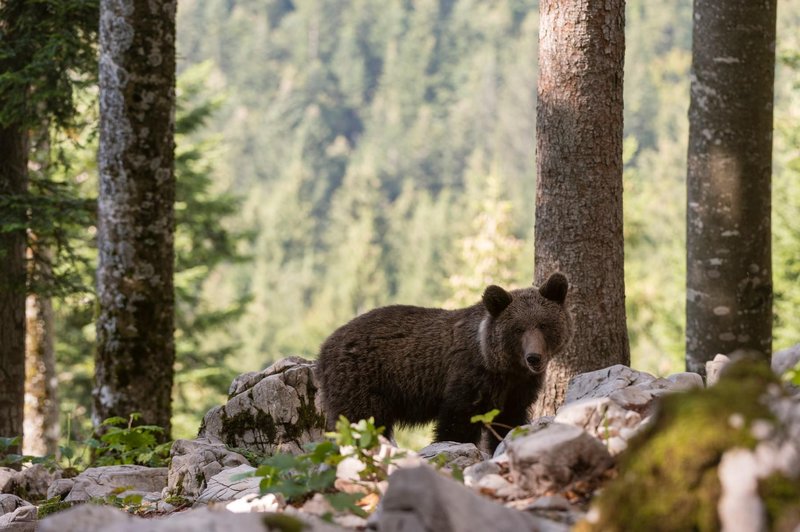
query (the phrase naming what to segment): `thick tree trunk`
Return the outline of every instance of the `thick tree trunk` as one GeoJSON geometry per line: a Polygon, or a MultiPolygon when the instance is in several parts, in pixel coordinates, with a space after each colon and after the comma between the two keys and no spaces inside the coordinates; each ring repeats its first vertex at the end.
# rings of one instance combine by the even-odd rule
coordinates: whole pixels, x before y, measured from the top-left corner
{"type": "Polygon", "coordinates": [[[534,409],[536,415],[552,414],[563,401],[568,380],[577,373],[594,370],[615,364],[629,364],[630,359],[625,310],[622,216],[622,143],[623,119],[624,0],[592,1],[562,0],[541,0],[540,5],[539,65],[537,116],[537,191],[535,225],[535,280],[539,285],[556,269],[568,275],[571,284],[570,297],[575,319],[575,336],[565,355],[550,363],[544,391],[534,409]]]}
{"type": "MultiPolygon", "coordinates": [[[[0,437],[23,437],[23,426],[25,357],[25,304],[26,282],[25,256],[26,234],[24,228],[0,233],[0,437]]],[[[0,196],[23,195],[27,192],[27,165],[28,143],[25,129],[18,125],[0,126],[0,196]]],[[[7,212],[0,212],[0,221],[10,214],[16,224],[20,222],[18,213],[3,209],[7,212]]]]}
{"type": "Polygon", "coordinates": [[[26,321],[26,338],[25,355],[26,361],[24,427],[24,454],[42,456],[56,453],[58,447],[59,429],[59,414],[56,390],[57,380],[53,339],[54,327],[52,302],[49,297],[36,294],[27,296],[26,321]]]}
{"type": "Polygon", "coordinates": [[[772,300],[771,238],[771,166],[776,20],[776,1],[729,0],[722,2],[695,0],[687,187],[687,302],[686,365],[688,370],[705,374],[705,363],[719,353],[751,352],[767,358],[771,356],[772,300]]]}
{"type": "Polygon", "coordinates": [[[127,416],[134,411],[142,414],[142,423],[155,424],[170,429],[171,397],[175,351],[173,334],[174,328],[173,252],[175,180],[174,173],[175,1],[102,0],[100,27],[100,146],[98,159],[100,178],[98,245],[100,262],[97,277],[99,312],[97,324],[96,386],[94,392],[95,424],[110,416],[127,416]]]}

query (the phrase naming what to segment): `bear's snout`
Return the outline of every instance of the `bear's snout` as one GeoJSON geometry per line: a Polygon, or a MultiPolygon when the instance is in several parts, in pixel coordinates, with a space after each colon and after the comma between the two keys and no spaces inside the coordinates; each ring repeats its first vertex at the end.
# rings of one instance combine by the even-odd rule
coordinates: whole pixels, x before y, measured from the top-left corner
{"type": "Polygon", "coordinates": [[[543,361],[544,357],[538,353],[529,353],[525,355],[525,359],[527,364],[534,373],[539,373],[544,370],[544,366],[543,361]]]}

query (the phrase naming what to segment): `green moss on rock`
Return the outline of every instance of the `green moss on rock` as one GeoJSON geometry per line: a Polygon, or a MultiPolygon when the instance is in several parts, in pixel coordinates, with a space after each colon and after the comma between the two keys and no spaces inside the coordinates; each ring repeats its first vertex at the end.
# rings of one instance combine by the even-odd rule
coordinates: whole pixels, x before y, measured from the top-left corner
{"type": "Polygon", "coordinates": [[[789,532],[797,530],[800,526],[800,479],[790,479],[781,474],[777,473],[759,481],[759,494],[766,507],[769,530],[781,532],[785,531],[789,532]]]}
{"type": "Polygon", "coordinates": [[[730,366],[717,385],[706,390],[694,390],[664,397],[653,423],[629,443],[629,448],[620,458],[618,478],[607,485],[595,502],[600,516],[592,528],[606,532],[646,530],[653,531],[694,530],[699,531],[717,531],[720,527],[716,504],[722,491],[716,470],[724,451],[736,447],[752,449],[757,442],[750,431],[753,420],[773,420],[772,414],[760,400],[769,384],[779,382],[767,365],[759,361],[743,360],[730,366]]]}
{"type": "Polygon", "coordinates": [[[65,502],[60,499],[60,497],[56,497],[49,499],[39,505],[37,509],[37,519],[41,520],[48,516],[63,510],[71,508],[75,503],[69,502],[65,502]]]}
{"type": "Polygon", "coordinates": [[[277,429],[273,417],[269,414],[259,409],[254,414],[247,411],[242,411],[231,417],[223,414],[222,419],[222,436],[227,446],[232,447],[243,444],[243,436],[248,432],[252,432],[256,434],[260,434],[263,438],[257,438],[267,444],[275,444],[277,436],[277,429]]]}

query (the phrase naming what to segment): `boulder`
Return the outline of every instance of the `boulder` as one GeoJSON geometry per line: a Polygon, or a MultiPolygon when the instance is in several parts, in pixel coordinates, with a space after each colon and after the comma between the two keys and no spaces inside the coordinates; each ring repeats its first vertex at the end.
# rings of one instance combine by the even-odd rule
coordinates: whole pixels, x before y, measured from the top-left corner
{"type": "Polygon", "coordinates": [[[167,494],[191,498],[197,498],[207,487],[210,479],[225,469],[249,464],[248,460],[240,454],[230,450],[220,441],[207,438],[199,438],[194,440],[176,440],[171,449],[170,454],[171,460],[168,473],[167,494]]]}
{"type": "Polygon", "coordinates": [[[399,470],[390,477],[388,490],[382,501],[380,513],[377,517],[377,528],[382,532],[418,531],[435,532],[458,532],[468,530],[490,530],[498,532],[514,532],[522,530],[551,531],[567,531],[568,527],[525,513],[509,509],[480,496],[457,482],[439,474],[431,466],[424,465],[416,468],[399,470]]]}
{"type": "Polygon", "coordinates": [[[124,490],[143,493],[161,491],[166,487],[168,471],[164,467],[156,468],[134,465],[116,465],[91,468],[89,468],[73,479],[74,485],[65,499],[66,502],[84,502],[94,498],[102,498],[112,495],[125,495],[119,491],[124,490]]]}
{"type": "Polygon", "coordinates": [[[515,484],[529,493],[537,496],[560,491],[579,481],[590,482],[598,480],[613,464],[613,459],[603,444],[585,431],[572,425],[555,423],[533,434],[515,439],[508,444],[508,452],[511,477],[515,484]]]}
{"type": "Polygon", "coordinates": [[[238,476],[255,471],[255,468],[249,465],[244,464],[233,468],[226,469],[215,475],[209,479],[207,488],[199,495],[196,502],[199,504],[207,504],[211,502],[221,502],[234,500],[250,494],[260,495],[259,485],[262,478],[254,477],[237,478],[238,476]]]}
{"type": "Polygon", "coordinates": [[[706,362],[706,380],[707,386],[712,386],[717,383],[723,370],[731,361],[729,357],[723,354],[717,354],[713,360],[706,362]]]}
{"type": "Polygon", "coordinates": [[[800,362],[800,344],[798,344],[789,348],[773,353],[771,361],[771,366],[774,372],[780,375],[793,368],[800,362]]]}
{"type": "Polygon", "coordinates": [[[13,494],[0,494],[0,515],[4,515],[10,513],[19,508],[25,506],[31,506],[31,503],[13,494]]]}
{"type": "Polygon", "coordinates": [[[199,436],[221,441],[230,448],[242,448],[259,453],[270,454],[285,452],[296,454],[303,452],[303,444],[323,439],[325,428],[325,416],[318,398],[319,385],[314,372],[314,364],[299,357],[291,357],[279,361],[263,371],[244,374],[234,380],[229,391],[230,397],[225,405],[213,408],[204,417],[199,436]]]}
{"type": "Polygon", "coordinates": [[[74,479],[56,479],[49,487],[47,493],[47,500],[57,497],[64,499],[70,492],[74,486],[74,479]]]}
{"type": "Polygon", "coordinates": [[[29,504],[21,506],[10,512],[0,515],[0,531],[19,532],[34,532],[37,528],[37,508],[29,504]]]}
{"type": "Polygon", "coordinates": [[[58,475],[55,475],[49,471],[41,464],[35,464],[18,471],[4,467],[0,469],[0,493],[12,493],[28,500],[41,500],[46,498],[49,486],[58,475]]]}
{"type": "Polygon", "coordinates": [[[463,470],[469,466],[481,462],[489,457],[480,451],[476,445],[471,443],[462,443],[446,441],[444,442],[435,442],[418,451],[418,455],[423,458],[434,463],[436,466],[451,468],[457,467],[463,470]]]}
{"type": "Polygon", "coordinates": [[[585,528],[606,532],[633,530],[796,530],[800,523],[800,398],[787,393],[772,370],[762,360],[742,359],[729,364],[714,387],[665,397],[653,419],[619,459],[619,476],[606,485],[595,499],[585,528]]]}
{"type": "Polygon", "coordinates": [[[604,443],[611,454],[616,455],[627,447],[627,441],[636,433],[639,426],[642,422],[642,417],[637,411],[625,409],[608,397],[601,398],[585,399],[566,404],[559,409],[555,418],[556,422],[575,426],[584,430],[604,443]]]}

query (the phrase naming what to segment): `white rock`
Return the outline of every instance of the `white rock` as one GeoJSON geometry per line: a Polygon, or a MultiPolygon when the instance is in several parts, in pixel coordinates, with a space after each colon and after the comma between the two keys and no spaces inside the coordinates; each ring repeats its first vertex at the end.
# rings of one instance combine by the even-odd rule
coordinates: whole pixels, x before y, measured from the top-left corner
{"type": "Polygon", "coordinates": [[[249,494],[260,494],[260,477],[252,477],[238,478],[240,475],[254,471],[254,467],[247,465],[241,465],[234,468],[226,469],[209,479],[207,488],[199,495],[196,502],[199,504],[207,504],[211,502],[221,502],[235,500],[249,494]]]}
{"type": "Polygon", "coordinates": [[[418,451],[419,456],[433,462],[435,464],[450,468],[457,467],[463,469],[474,464],[481,462],[489,457],[480,451],[477,446],[471,443],[446,442],[436,442],[418,451]]]}
{"type": "Polygon", "coordinates": [[[534,530],[544,532],[565,532],[569,527],[522,512],[509,509],[476,494],[470,489],[453,480],[439,474],[428,465],[416,468],[400,470],[389,478],[389,489],[383,499],[377,527],[381,532],[420,531],[433,532],[490,531],[497,532],[516,532],[524,530],[534,530]]]}
{"type": "Polygon", "coordinates": [[[0,494],[0,515],[10,513],[23,506],[31,506],[31,503],[13,494],[0,494]]]}
{"type": "Polygon", "coordinates": [[[562,489],[579,480],[590,480],[602,474],[613,464],[613,460],[605,446],[585,431],[572,425],[554,423],[545,429],[534,434],[510,442],[508,450],[510,458],[510,469],[512,478],[516,484],[533,495],[539,495],[562,489]]]}
{"type": "Polygon", "coordinates": [[[647,385],[656,380],[656,376],[643,372],[637,371],[623,365],[616,365],[606,368],[578,375],[571,379],[566,393],[565,404],[583,399],[607,397],[617,391],[636,385],[647,385]]]}
{"type": "Polygon", "coordinates": [[[51,499],[54,497],[61,497],[62,499],[67,496],[74,486],[74,479],[65,479],[63,478],[55,480],[48,488],[47,493],[47,499],[51,499]]]}
{"type": "Polygon", "coordinates": [[[284,498],[279,494],[267,494],[259,497],[256,493],[247,494],[240,498],[226,504],[225,507],[228,511],[235,513],[262,512],[276,512],[284,508],[286,505],[284,498]]]}
{"type": "Polygon", "coordinates": [[[699,374],[692,372],[684,372],[670,375],[665,378],[673,384],[672,390],[676,391],[686,391],[697,388],[704,388],[705,386],[702,378],[699,374]]]}
{"type": "Polygon", "coordinates": [[[229,447],[237,447],[267,454],[286,452],[297,454],[302,453],[305,443],[323,440],[325,428],[325,416],[320,403],[319,385],[314,372],[314,364],[299,357],[291,357],[277,362],[262,372],[244,374],[236,379],[231,386],[231,396],[226,405],[213,408],[204,417],[199,436],[222,441],[229,447]]]}
{"type": "Polygon", "coordinates": [[[113,507],[90,504],[82,504],[70,509],[59,512],[47,517],[39,522],[38,532],[93,532],[121,530],[125,523],[133,521],[134,517],[122,510],[113,507]]]}
{"type": "Polygon", "coordinates": [[[739,449],[733,449],[724,454],[718,468],[718,473],[723,492],[718,504],[718,509],[723,532],[754,532],[766,530],[766,515],[764,506],[758,494],[758,464],[753,454],[747,450],[739,449]]]}
{"type": "Polygon", "coordinates": [[[34,532],[37,527],[37,507],[32,505],[26,505],[19,507],[11,512],[0,515],[0,531],[19,532],[34,532]]]}
{"type": "Polygon", "coordinates": [[[496,462],[487,460],[472,465],[465,468],[463,472],[465,485],[472,487],[476,485],[484,476],[492,474],[500,474],[501,468],[496,462]]]}
{"type": "Polygon", "coordinates": [[[209,479],[226,468],[232,468],[241,465],[249,465],[248,460],[240,454],[229,450],[221,441],[208,438],[200,438],[193,440],[176,440],[171,448],[170,455],[171,459],[168,476],[167,494],[192,498],[199,496],[207,487],[209,479]]]}
{"type": "Polygon", "coordinates": [[[790,369],[794,368],[800,361],[800,344],[776,352],[772,354],[771,363],[771,367],[775,373],[781,375],[790,369]]]}
{"type": "Polygon", "coordinates": [[[565,404],[559,409],[555,419],[557,423],[569,424],[583,429],[607,445],[612,455],[617,454],[627,446],[626,442],[618,440],[627,440],[642,423],[642,417],[638,412],[624,409],[609,397],[604,398],[587,399],[565,404]],[[615,439],[613,445],[608,445],[611,439],[615,439]]]}
{"type": "Polygon", "coordinates": [[[70,502],[83,502],[93,498],[101,498],[111,495],[117,495],[120,488],[126,488],[134,491],[147,492],[161,491],[167,484],[167,468],[156,468],[134,465],[116,465],[91,468],[89,468],[73,479],[74,484],[65,501],[70,502]]]}
{"type": "Polygon", "coordinates": [[[706,386],[712,386],[718,382],[720,374],[723,370],[732,360],[727,356],[722,354],[717,354],[713,360],[706,362],[706,386]]]}

